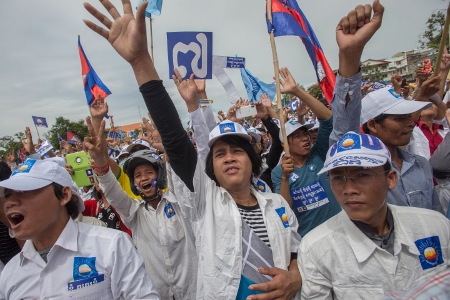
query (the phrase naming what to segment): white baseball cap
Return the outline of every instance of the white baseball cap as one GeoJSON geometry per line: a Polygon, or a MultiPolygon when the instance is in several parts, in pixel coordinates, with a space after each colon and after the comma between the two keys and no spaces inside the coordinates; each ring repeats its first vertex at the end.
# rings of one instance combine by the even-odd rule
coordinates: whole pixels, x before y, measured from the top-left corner
{"type": "Polygon", "coordinates": [[[240,124],[227,120],[220,122],[211,132],[210,131],[208,146],[212,148],[212,146],[216,140],[225,135],[235,135],[240,136],[244,138],[248,141],[251,142],[251,137],[244,128],[240,124]]]}
{"type": "Polygon", "coordinates": [[[306,122],[308,124],[313,124],[313,128],[312,126],[309,130],[315,130],[319,128],[320,126],[320,122],[316,119],[311,119],[306,122]]]}
{"type": "Polygon", "coordinates": [[[250,127],[247,131],[247,132],[251,137],[255,138],[256,143],[260,142],[261,140],[261,136],[260,131],[253,127],[250,127]]]}
{"type": "Polygon", "coordinates": [[[332,146],[330,148],[327,153],[323,168],[319,172],[317,176],[338,167],[350,166],[371,167],[383,166],[388,161],[392,165],[390,152],[380,139],[368,134],[360,134],[353,132],[348,132],[332,146]]]}
{"type": "MultiPolygon", "coordinates": [[[[292,119],[285,123],[286,135],[288,137],[290,135],[295,131],[300,128],[304,128],[307,130],[308,130],[314,126],[314,124],[301,124],[296,120],[292,119]]],[[[281,142],[283,142],[283,139],[282,132],[280,129],[279,133],[279,137],[281,142]]]]}
{"type": "Polygon", "coordinates": [[[150,149],[150,144],[146,141],[139,139],[137,139],[130,145],[126,148],[126,151],[130,153],[131,152],[132,152],[134,148],[139,146],[140,145],[144,146],[148,149],[150,149]]]}
{"type": "Polygon", "coordinates": [[[14,171],[9,179],[0,182],[0,196],[3,196],[5,188],[18,191],[27,191],[39,189],[48,185],[54,182],[64,187],[67,186],[72,187],[72,180],[70,175],[64,167],[65,163],[63,158],[56,157],[43,160],[27,159],[18,169],[14,171]],[[58,159],[62,160],[62,163],[58,162],[58,159]]]}
{"type": "Polygon", "coordinates": [[[430,102],[416,101],[412,101],[403,99],[402,96],[389,87],[386,87],[367,94],[362,100],[362,106],[360,120],[360,124],[365,124],[368,120],[376,117],[382,114],[386,114],[401,115],[413,113],[419,110],[428,108],[431,104],[430,102]]]}

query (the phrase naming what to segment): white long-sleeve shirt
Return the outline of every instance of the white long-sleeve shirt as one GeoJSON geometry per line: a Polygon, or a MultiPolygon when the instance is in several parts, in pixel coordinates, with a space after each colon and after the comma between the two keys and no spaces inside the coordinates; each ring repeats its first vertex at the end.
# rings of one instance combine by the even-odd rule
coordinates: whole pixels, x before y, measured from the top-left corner
{"type": "Polygon", "coordinates": [[[382,299],[385,293],[405,290],[448,268],[449,259],[450,222],[441,214],[431,210],[419,208],[388,205],[394,219],[394,255],[379,247],[370,239],[352,222],[344,211],[309,232],[302,240],[298,254],[298,264],[303,281],[302,286],[302,299],[382,299]]]}
{"type": "Polygon", "coordinates": [[[162,199],[157,206],[156,211],[150,204],[146,210],[144,201],[138,201],[131,198],[125,193],[111,171],[102,176],[97,176],[101,188],[104,192],[107,199],[120,215],[124,224],[132,231],[133,239],[139,252],[144,259],[145,267],[162,299],[196,299],[197,254],[195,250],[194,239],[189,220],[182,217],[176,198],[170,191],[163,193],[162,199]]]}
{"type": "MultiPolygon", "coordinates": [[[[196,246],[199,257],[199,264],[197,286],[197,299],[235,299],[237,294],[241,277],[242,265],[242,226],[241,215],[235,202],[229,193],[224,189],[216,185],[203,171],[200,160],[198,160],[193,180],[195,192],[191,192],[177,175],[168,167],[168,174],[172,181],[174,193],[185,196],[178,199],[181,210],[191,222],[196,240],[196,246]]],[[[296,252],[301,238],[297,232],[298,223],[296,217],[284,198],[277,194],[261,194],[252,189],[251,191],[257,200],[262,212],[272,251],[275,267],[286,270],[291,263],[291,252],[296,252]]]]}
{"type": "Polygon", "coordinates": [[[69,219],[68,223],[47,256],[47,264],[41,257],[30,240],[26,241],[22,251],[13,258],[5,267],[0,277],[0,299],[102,299],[106,300],[115,299],[160,299],[149,277],[144,268],[143,261],[134,247],[128,235],[120,231],[81,223],[69,219]]]}

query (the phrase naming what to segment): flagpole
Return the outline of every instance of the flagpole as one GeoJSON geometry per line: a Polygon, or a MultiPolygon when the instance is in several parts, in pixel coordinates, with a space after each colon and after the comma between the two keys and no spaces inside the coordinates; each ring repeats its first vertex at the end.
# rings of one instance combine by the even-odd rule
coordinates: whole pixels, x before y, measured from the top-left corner
{"type": "Polygon", "coordinates": [[[449,32],[449,25],[450,17],[449,19],[450,13],[450,3],[447,10],[446,20],[445,18],[445,23],[443,31],[441,38],[439,51],[438,54],[436,61],[436,67],[435,65],[434,75],[438,75],[440,70],[440,66],[442,58],[444,51],[446,39],[449,32]]]}
{"type": "MultiPolygon", "coordinates": [[[[274,30],[272,29],[270,33],[270,38],[272,51],[274,68],[275,74],[276,88],[277,104],[281,130],[284,143],[283,144],[285,152],[288,156],[290,153],[286,134],[282,103],[280,87],[279,72],[279,65],[274,36],[274,30]]],[[[271,0],[267,0],[267,18],[272,25],[272,19],[271,0]]]]}
{"type": "Polygon", "coordinates": [[[40,137],[38,129],[36,124],[35,123],[36,132],[37,130],[38,140],[40,140],[40,137]]]}
{"type": "Polygon", "coordinates": [[[154,64],[154,57],[153,46],[153,42],[152,25],[152,18],[150,13],[149,21],[150,25],[149,23],[150,31],[150,43],[151,55],[152,61],[154,64]]]}

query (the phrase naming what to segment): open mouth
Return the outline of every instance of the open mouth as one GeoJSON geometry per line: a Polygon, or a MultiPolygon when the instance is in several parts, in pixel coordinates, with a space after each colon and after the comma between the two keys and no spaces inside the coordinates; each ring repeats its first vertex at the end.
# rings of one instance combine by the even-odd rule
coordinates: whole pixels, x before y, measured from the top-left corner
{"type": "Polygon", "coordinates": [[[14,227],[18,225],[24,220],[24,216],[18,213],[11,213],[13,214],[9,214],[7,217],[13,228],[14,227]]]}
{"type": "Polygon", "coordinates": [[[143,191],[147,191],[151,190],[152,186],[152,184],[150,183],[145,183],[142,185],[142,189],[143,191]]]}

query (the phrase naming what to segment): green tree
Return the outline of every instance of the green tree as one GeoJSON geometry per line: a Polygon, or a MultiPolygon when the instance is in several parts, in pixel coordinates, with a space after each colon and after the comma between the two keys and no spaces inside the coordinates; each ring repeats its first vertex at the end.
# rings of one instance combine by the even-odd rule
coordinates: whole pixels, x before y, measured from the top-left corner
{"type": "Polygon", "coordinates": [[[76,122],[73,122],[61,116],[56,118],[56,122],[49,131],[45,134],[45,138],[50,141],[50,142],[55,149],[59,149],[58,133],[62,138],[67,138],[67,130],[69,130],[76,135],[82,142],[85,136],[89,136],[88,130],[84,120],[80,120],[76,122]]]}
{"type": "Polygon", "coordinates": [[[323,97],[323,96],[321,88],[319,84],[317,83],[314,84],[308,87],[306,91],[315,98],[318,99],[324,98],[323,97]]]}
{"type": "MultiPolygon", "coordinates": [[[[437,13],[433,13],[426,23],[427,29],[420,37],[419,41],[422,48],[429,48],[438,49],[440,45],[446,15],[444,11],[438,11],[437,13]]],[[[445,36],[446,40],[449,38],[445,36]]]]}
{"type": "MultiPolygon", "coordinates": [[[[5,136],[0,138],[0,155],[2,155],[6,160],[8,153],[12,152],[16,154],[19,149],[23,146],[21,140],[25,139],[25,135],[23,132],[19,132],[11,136],[5,136]]],[[[16,162],[17,160],[18,159],[16,155],[16,162]]]]}

